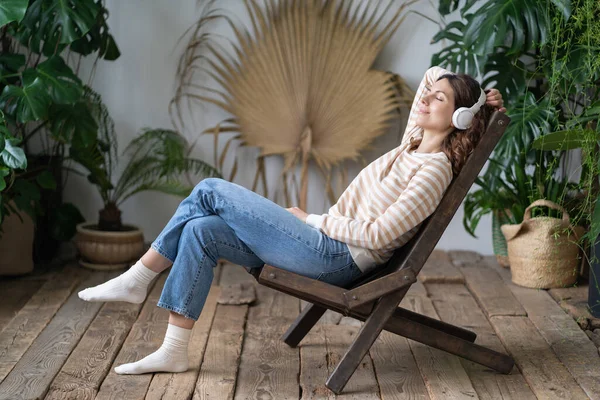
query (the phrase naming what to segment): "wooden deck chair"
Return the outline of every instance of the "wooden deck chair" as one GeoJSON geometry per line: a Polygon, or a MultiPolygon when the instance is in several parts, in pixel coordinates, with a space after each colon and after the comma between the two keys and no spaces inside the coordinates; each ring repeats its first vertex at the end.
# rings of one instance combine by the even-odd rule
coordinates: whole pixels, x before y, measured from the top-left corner
{"type": "Polygon", "coordinates": [[[515,364],[511,357],[475,344],[476,333],[399,307],[400,303],[433,250],[503,133],[510,120],[504,113],[495,112],[481,140],[458,176],[454,178],[434,213],[425,220],[416,235],[406,244],[397,250],[387,263],[364,275],[344,288],[329,284],[268,265],[259,269],[249,270],[259,283],[304,300],[310,302],[283,336],[283,341],[291,347],[296,347],[324,313],[329,309],[365,322],[351,344],[326,382],[326,386],[336,394],[340,393],[380,333],[383,329],[405,337],[448,352],[491,368],[502,373],[509,373],[515,364]]]}

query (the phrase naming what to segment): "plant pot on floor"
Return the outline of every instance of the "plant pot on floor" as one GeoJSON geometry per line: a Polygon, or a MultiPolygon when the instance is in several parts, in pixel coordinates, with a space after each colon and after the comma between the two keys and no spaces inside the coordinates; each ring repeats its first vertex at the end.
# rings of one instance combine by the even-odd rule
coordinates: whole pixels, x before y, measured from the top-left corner
{"type": "Polygon", "coordinates": [[[77,225],[76,244],[81,256],[80,264],[85,267],[96,270],[115,270],[124,268],[135,262],[142,255],[144,248],[144,241],[143,232],[137,227],[130,225],[123,225],[122,231],[100,231],[96,223],[90,223],[88,222],[77,225]]]}
{"type": "Polygon", "coordinates": [[[34,222],[29,215],[24,213],[17,215],[13,213],[6,217],[2,224],[3,233],[0,239],[0,275],[20,275],[30,273],[34,269],[33,254],[34,228],[34,222]]]}
{"type": "Polygon", "coordinates": [[[508,252],[512,278],[513,283],[524,287],[545,289],[571,286],[576,282],[579,274],[579,262],[580,262],[578,241],[583,235],[585,231],[582,227],[571,225],[568,213],[560,206],[548,200],[537,200],[527,207],[521,224],[511,225],[503,225],[501,229],[508,243],[508,252]],[[561,211],[563,215],[562,219],[543,216],[531,218],[531,208],[543,206],[561,211]]]}

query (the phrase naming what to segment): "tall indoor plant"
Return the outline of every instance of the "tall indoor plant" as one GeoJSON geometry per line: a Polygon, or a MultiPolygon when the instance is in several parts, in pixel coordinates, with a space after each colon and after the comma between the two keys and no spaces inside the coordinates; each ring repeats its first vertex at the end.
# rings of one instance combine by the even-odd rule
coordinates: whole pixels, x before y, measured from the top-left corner
{"type": "Polygon", "coordinates": [[[11,0],[0,3],[0,110],[4,113],[14,145],[21,149],[27,160],[18,173],[12,175],[11,189],[0,192],[0,224],[3,217],[14,212],[28,212],[36,222],[36,255],[38,260],[45,261],[52,257],[59,241],[69,239],[75,233],[75,224],[81,220],[81,213],[71,204],[62,204],[63,167],[70,148],[85,146],[96,140],[97,127],[84,102],[85,86],[77,74],[80,57],[89,55],[106,60],[113,60],[119,57],[119,52],[106,23],[108,13],[101,0],[11,0]]]}
{"type": "Polygon", "coordinates": [[[185,174],[192,174],[196,180],[203,177],[220,176],[216,169],[201,160],[189,156],[189,147],[184,137],[175,131],[167,129],[144,129],[126,148],[121,159],[127,156],[127,162],[119,178],[115,181],[113,173],[116,166],[118,151],[113,121],[99,96],[91,91],[87,91],[88,106],[99,128],[98,140],[88,146],[71,148],[70,157],[84,168],[88,181],[96,187],[104,205],[98,215],[98,221],[81,223],[77,227],[77,244],[82,256],[82,265],[97,269],[112,269],[121,268],[139,257],[144,245],[142,231],[134,225],[122,223],[120,205],[139,192],[154,191],[184,197],[190,193],[192,186],[184,183],[185,174]]]}
{"type": "MultiPolygon", "coordinates": [[[[440,0],[439,10],[442,20],[439,32],[433,37],[433,42],[443,42],[444,48],[433,56],[432,64],[447,66],[451,70],[472,74],[481,78],[484,86],[493,85],[503,92],[512,121],[491,157],[498,162],[491,163],[478,181],[480,189],[470,193],[465,200],[465,213],[463,224],[472,236],[482,215],[493,212],[493,225],[499,229],[498,219],[509,216],[507,209],[515,206],[521,211],[534,200],[553,194],[560,204],[570,207],[576,223],[585,215],[583,206],[579,200],[581,186],[566,182],[568,165],[564,162],[567,153],[559,149],[547,153],[531,145],[535,139],[560,128],[569,116],[561,106],[566,97],[559,95],[563,85],[570,86],[567,80],[558,80],[553,71],[558,65],[555,55],[567,52],[562,46],[586,28],[574,26],[579,13],[594,2],[586,0],[575,1],[567,0],[521,0],[476,2],[471,0],[440,0]],[[517,178],[521,186],[514,203],[505,201],[505,189],[510,183],[507,171],[521,172],[517,178]],[[446,24],[443,18],[458,10],[459,19],[446,24]],[[553,182],[563,182],[557,194],[548,185],[558,186],[553,182]],[[568,24],[573,25],[571,29],[563,29],[568,24]]],[[[500,234],[498,252],[506,252],[503,238],[500,234]]],[[[581,53],[574,53],[573,65],[578,62],[581,53]]]]}

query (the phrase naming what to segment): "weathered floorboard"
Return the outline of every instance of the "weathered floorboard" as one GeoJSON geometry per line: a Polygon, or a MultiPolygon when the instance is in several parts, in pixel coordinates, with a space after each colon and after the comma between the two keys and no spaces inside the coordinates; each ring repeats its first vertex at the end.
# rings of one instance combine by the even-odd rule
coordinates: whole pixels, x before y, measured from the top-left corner
{"type": "Polygon", "coordinates": [[[596,347],[571,316],[565,312],[545,290],[533,289],[518,286],[510,282],[510,272],[505,270],[492,260],[488,260],[492,267],[498,271],[514,295],[522,304],[530,320],[558,358],[590,398],[600,398],[600,357],[597,352],[596,347]]]}
{"type": "Polygon", "coordinates": [[[411,352],[409,344],[407,339],[384,330],[371,348],[370,352],[379,385],[382,400],[430,399],[422,377],[411,352]]]}
{"type": "Polygon", "coordinates": [[[2,307],[0,307],[0,331],[1,333],[8,324],[17,314],[21,309],[40,288],[45,282],[45,280],[23,280],[16,278],[6,279],[0,280],[0,293],[2,293],[2,307]]]}
{"type": "Polygon", "coordinates": [[[422,282],[435,283],[464,283],[464,277],[460,271],[452,263],[447,253],[439,250],[434,250],[423,266],[417,278],[422,282]]]}
{"type": "MultiPolygon", "coordinates": [[[[131,328],[138,316],[143,304],[134,304],[122,302],[107,302],[101,309],[59,373],[51,384],[46,400],[55,399],[76,399],[81,400],[94,399],[102,382],[109,371],[112,364],[131,328]]],[[[154,283],[153,281],[148,289],[151,290],[154,283]]]]}
{"type": "Polygon", "coordinates": [[[147,400],[178,399],[185,400],[191,398],[195,387],[199,372],[204,356],[207,342],[215,314],[217,299],[220,294],[220,287],[213,285],[211,288],[200,316],[192,331],[188,348],[189,369],[181,373],[159,373],[155,374],[152,380],[145,399],[147,400]]]}
{"type": "Polygon", "coordinates": [[[100,387],[96,399],[100,400],[105,399],[131,400],[144,399],[153,375],[149,374],[135,375],[119,375],[114,372],[114,367],[126,363],[134,362],[157,350],[162,344],[167,327],[169,312],[156,306],[166,279],[167,273],[162,273],[148,296],[140,314],[133,326],[113,364],[111,369],[100,387]]]}
{"type": "Polygon", "coordinates": [[[99,284],[114,276],[114,273],[94,273],[80,285],[59,310],[51,321],[34,341],[12,370],[0,385],[0,399],[40,399],[46,394],[51,382],[64,364],[73,349],[77,344],[96,315],[101,307],[102,303],[85,302],[78,298],[77,291],[99,284]]]}
{"type": "MultiPolygon", "coordinates": [[[[353,374],[344,388],[341,394],[336,396],[332,392],[330,398],[342,400],[380,400],[378,395],[379,389],[378,384],[374,374],[371,356],[367,353],[353,374]]],[[[359,327],[347,325],[323,325],[322,327],[325,333],[327,351],[326,356],[328,367],[328,375],[332,373],[359,331],[359,327]]]]}
{"type": "Polygon", "coordinates": [[[53,279],[45,283],[10,322],[0,334],[0,381],[4,380],[7,375],[13,368],[40,333],[51,320],[58,310],[67,299],[79,281],[90,274],[73,264],[64,268],[61,272],[61,279],[53,279]]]}
{"type": "Polygon", "coordinates": [[[515,360],[525,379],[537,397],[544,399],[589,399],[554,353],[548,344],[539,333],[531,321],[527,317],[511,316],[499,316],[490,318],[491,323],[502,342],[515,360]]]}
{"type": "MultiPolygon", "coordinates": [[[[214,320],[209,336],[193,395],[194,400],[204,400],[217,399],[230,400],[234,397],[236,381],[249,304],[229,305],[216,304],[214,320]]],[[[237,284],[250,285],[256,285],[255,280],[241,267],[224,261],[222,265],[220,283],[221,288],[237,284]]]]}
{"type": "Polygon", "coordinates": [[[217,399],[230,400],[234,398],[236,382],[241,352],[248,309],[248,305],[217,305],[213,324],[211,329],[199,374],[194,391],[193,400],[204,400],[217,399]]]}
{"type": "Polygon", "coordinates": [[[319,324],[314,327],[305,337],[299,345],[301,364],[300,378],[301,400],[327,400],[335,396],[325,385],[329,372],[327,360],[327,349],[325,333],[323,324],[319,324]]]}
{"type": "MultiPolygon", "coordinates": [[[[443,400],[454,399],[479,398],[465,370],[460,361],[459,357],[414,341],[409,339],[410,346],[415,359],[431,398],[443,400]]],[[[433,318],[439,319],[432,303],[431,299],[419,296],[411,296],[405,298],[401,303],[402,306],[412,311],[420,313],[433,318]]]]}
{"type": "Polygon", "coordinates": [[[297,316],[300,300],[261,285],[256,287],[259,300],[256,306],[250,308],[242,351],[236,388],[235,399],[241,399],[252,398],[257,396],[276,399],[299,399],[299,349],[287,347],[280,337],[297,316]]]}
{"type": "MultiPolygon", "coordinates": [[[[475,331],[478,335],[476,343],[502,353],[507,353],[492,328],[489,322],[465,286],[461,284],[426,284],[427,288],[430,293],[437,312],[443,321],[475,331]]],[[[507,375],[496,372],[488,368],[461,358],[461,362],[470,378],[474,388],[481,399],[511,399],[518,400],[537,399],[516,367],[511,374],[507,375]]],[[[470,279],[465,272],[465,278],[470,279]]]]}
{"type": "Polygon", "coordinates": [[[526,314],[522,306],[510,290],[504,283],[500,275],[494,270],[488,267],[487,261],[481,258],[474,262],[468,261],[469,259],[474,260],[477,256],[466,256],[466,252],[455,253],[452,262],[462,271],[467,286],[487,316],[512,315],[525,316],[526,314]],[[458,259],[459,253],[465,259],[458,259]]]}

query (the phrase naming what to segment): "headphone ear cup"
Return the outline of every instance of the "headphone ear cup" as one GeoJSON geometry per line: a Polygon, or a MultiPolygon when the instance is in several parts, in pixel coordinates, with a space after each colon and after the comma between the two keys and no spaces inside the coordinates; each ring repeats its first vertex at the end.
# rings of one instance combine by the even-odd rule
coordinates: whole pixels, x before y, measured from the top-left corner
{"type": "Polygon", "coordinates": [[[462,130],[466,129],[470,126],[474,116],[470,109],[465,107],[461,107],[454,112],[452,118],[452,122],[455,127],[462,130]]]}

